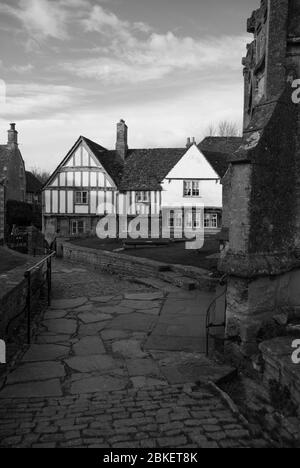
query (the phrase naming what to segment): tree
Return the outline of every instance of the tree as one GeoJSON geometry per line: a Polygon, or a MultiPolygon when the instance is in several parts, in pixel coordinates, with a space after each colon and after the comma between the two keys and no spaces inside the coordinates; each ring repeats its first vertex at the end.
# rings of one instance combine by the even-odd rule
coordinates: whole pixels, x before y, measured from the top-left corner
{"type": "Polygon", "coordinates": [[[32,174],[43,184],[45,184],[49,178],[51,174],[49,171],[43,170],[39,168],[35,167],[31,169],[32,174]]]}
{"type": "Polygon", "coordinates": [[[205,132],[205,136],[218,137],[236,137],[241,136],[241,132],[240,131],[237,123],[225,120],[222,121],[221,120],[218,124],[210,123],[205,132]]]}

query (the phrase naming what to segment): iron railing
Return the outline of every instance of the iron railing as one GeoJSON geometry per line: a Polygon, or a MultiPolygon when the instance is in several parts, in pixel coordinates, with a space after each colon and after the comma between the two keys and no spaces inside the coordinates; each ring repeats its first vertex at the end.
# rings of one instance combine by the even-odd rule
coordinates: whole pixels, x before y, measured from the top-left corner
{"type": "Polygon", "coordinates": [[[209,354],[209,339],[212,338],[215,340],[221,340],[225,343],[225,336],[223,338],[223,339],[214,334],[214,336],[211,332],[211,330],[215,330],[217,329],[224,328],[224,336],[225,335],[226,319],[226,310],[227,306],[226,302],[227,290],[227,275],[225,275],[220,279],[219,283],[222,287],[224,284],[224,290],[220,294],[216,296],[210,304],[207,310],[206,319],[206,356],[210,355],[209,354]],[[212,313],[213,309],[216,305],[218,300],[222,298],[225,295],[223,316],[224,318],[222,322],[216,322],[216,323],[212,321],[212,313]]]}
{"type": "Polygon", "coordinates": [[[9,322],[6,328],[6,335],[8,335],[9,329],[12,323],[23,314],[26,313],[27,323],[27,344],[31,344],[31,334],[32,312],[33,299],[39,289],[46,285],[47,287],[47,303],[49,307],[51,304],[52,272],[52,259],[56,254],[56,252],[51,252],[32,267],[25,271],[24,276],[26,280],[27,285],[27,289],[26,304],[22,311],[12,318],[9,322]],[[43,282],[37,281],[38,285],[34,291],[33,286],[32,275],[40,268],[44,266],[46,263],[46,274],[42,273],[43,282]]]}

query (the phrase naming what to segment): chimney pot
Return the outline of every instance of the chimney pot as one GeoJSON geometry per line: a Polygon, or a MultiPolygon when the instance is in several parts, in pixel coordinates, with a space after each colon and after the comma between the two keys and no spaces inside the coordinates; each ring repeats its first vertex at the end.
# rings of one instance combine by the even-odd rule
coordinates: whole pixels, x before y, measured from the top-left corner
{"type": "Polygon", "coordinates": [[[189,136],[187,139],[186,148],[189,148],[191,145],[191,139],[189,136]]]}
{"type": "Polygon", "coordinates": [[[13,146],[11,147],[19,145],[18,144],[18,133],[16,129],[16,125],[15,123],[11,123],[10,125],[10,129],[8,131],[8,145],[13,146]]]}
{"type": "Polygon", "coordinates": [[[125,160],[128,149],[128,128],[125,122],[125,120],[121,119],[119,123],[117,125],[117,136],[116,147],[116,151],[120,156],[123,160],[125,160]]]}

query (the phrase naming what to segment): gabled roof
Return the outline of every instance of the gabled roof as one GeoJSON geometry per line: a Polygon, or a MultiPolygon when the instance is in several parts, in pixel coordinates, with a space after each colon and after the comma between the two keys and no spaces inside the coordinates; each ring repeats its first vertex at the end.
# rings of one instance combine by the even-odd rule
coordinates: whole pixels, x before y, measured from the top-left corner
{"type": "Polygon", "coordinates": [[[197,146],[203,154],[211,165],[221,178],[224,176],[228,168],[233,153],[239,148],[242,143],[243,139],[242,137],[207,137],[197,146]]]}
{"type": "Polygon", "coordinates": [[[8,145],[0,145],[0,178],[2,178],[6,176],[6,173],[5,168],[9,167],[8,166],[9,160],[11,156],[11,151],[13,151],[6,146],[8,145]]]}
{"type": "Polygon", "coordinates": [[[186,148],[156,148],[154,149],[136,149],[128,150],[127,156],[125,162],[123,176],[119,188],[121,191],[132,190],[161,190],[161,183],[174,166],[177,164],[186,152],[186,148]]]}
{"type": "Polygon", "coordinates": [[[100,145],[89,139],[85,137],[81,137],[95,156],[99,162],[117,185],[121,182],[122,175],[124,163],[122,159],[116,151],[110,151],[100,145]]]}
{"type": "Polygon", "coordinates": [[[40,192],[42,188],[43,184],[40,181],[32,172],[26,171],[26,192],[28,193],[32,193],[36,194],[40,192]]]}

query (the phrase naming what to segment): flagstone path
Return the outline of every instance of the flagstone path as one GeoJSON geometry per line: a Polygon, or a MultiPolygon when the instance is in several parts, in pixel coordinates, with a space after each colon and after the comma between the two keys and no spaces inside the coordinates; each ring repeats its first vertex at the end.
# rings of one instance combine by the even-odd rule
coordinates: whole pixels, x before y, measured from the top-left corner
{"type": "Polygon", "coordinates": [[[113,447],[125,446],[140,447],[177,447],[186,446],[201,447],[252,446],[262,442],[250,440],[250,435],[239,415],[233,412],[207,382],[216,380],[231,371],[204,358],[204,326],[206,309],[212,298],[211,294],[198,291],[186,292],[173,287],[167,292],[145,287],[122,279],[65,263],[56,261],[53,273],[54,297],[50,308],[46,311],[33,343],[26,352],[18,366],[6,377],[0,392],[0,447],[44,447],[92,447],[96,446],[113,447]]]}

